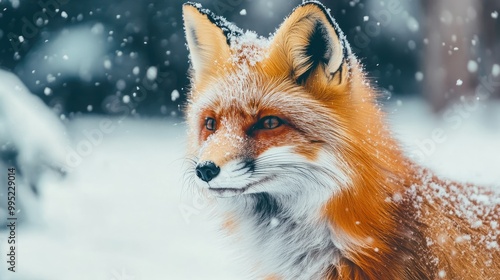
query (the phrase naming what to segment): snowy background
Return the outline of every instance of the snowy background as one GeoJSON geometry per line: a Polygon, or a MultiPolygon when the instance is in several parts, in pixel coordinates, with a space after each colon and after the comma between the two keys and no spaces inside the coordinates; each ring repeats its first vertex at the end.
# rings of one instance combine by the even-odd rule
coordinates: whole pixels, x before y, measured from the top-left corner
{"type": "MultiPolygon", "coordinates": [[[[44,0],[36,4],[21,0],[0,0],[0,67],[16,75],[0,71],[0,202],[0,279],[41,280],[91,279],[102,280],[209,279],[243,279],[234,254],[218,233],[217,222],[209,215],[215,209],[183,183],[185,128],[179,106],[185,102],[188,63],[182,30],[181,1],[98,1],[44,0]],[[7,233],[4,226],[6,197],[4,172],[12,163],[22,166],[23,173],[18,175],[21,225],[17,229],[17,273],[7,272],[7,233]]],[[[330,8],[382,94],[380,99],[394,133],[410,157],[448,178],[500,188],[500,60],[498,31],[500,6],[494,3],[479,5],[463,0],[463,10],[444,10],[433,18],[427,12],[431,3],[451,0],[323,1],[330,8]],[[444,39],[438,41],[439,57],[464,62],[458,66],[439,59],[425,60],[427,56],[436,53],[431,29],[444,39]],[[436,60],[446,74],[438,87],[431,79],[439,74],[429,70],[436,60]],[[468,34],[453,34],[447,29],[465,23],[472,31],[468,34]]],[[[269,34],[300,1],[269,1],[219,0],[200,3],[245,28],[250,28],[263,35],[269,34]]]]}

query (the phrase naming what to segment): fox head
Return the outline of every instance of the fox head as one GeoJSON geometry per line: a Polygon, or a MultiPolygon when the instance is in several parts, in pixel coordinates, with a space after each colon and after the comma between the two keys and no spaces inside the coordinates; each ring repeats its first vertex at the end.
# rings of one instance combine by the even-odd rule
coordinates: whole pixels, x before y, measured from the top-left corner
{"type": "Polygon", "coordinates": [[[255,33],[248,31],[244,32],[232,24],[204,9],[198,4],[187,3],[183,7],[185,30],[191,61],[191,88],[186,113],[189,130],[189,156],[193,159],[192,176],[198,185],[215,195],[225,197],[257,193],[291,196],[305,192],[332,193],[355,185],[361,171],[374,166],[383,174],[387,160],[384,148],[393,145],[383,128],[380,111],[375,102],[375,95],[363,75],[362,68],[352,53],[344,35],[325,7],[317,2],[309,2],[297,7],[270,38],[258,37],[255,33]],[[373,158],[371,154],[379,154],[378,158],[373,158]]]}

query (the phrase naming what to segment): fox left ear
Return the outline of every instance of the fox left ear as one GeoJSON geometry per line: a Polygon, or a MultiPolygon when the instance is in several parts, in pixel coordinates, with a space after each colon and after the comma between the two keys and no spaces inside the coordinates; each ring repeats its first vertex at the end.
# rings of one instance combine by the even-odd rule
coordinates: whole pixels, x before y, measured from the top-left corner
{"type": "Polygon", "coordinates": [[[204,76],[209,76],[223,67],[220,66],[230,58],[229,37],[238,31],[230,28],[225,20],[212,14],[210,11],[201,8],[201,5],[188,2],[183,5],[183,13],[185,32],[190,54],[194,81],[199,82],[204,76]]]}
{"type": "Polygon", "coordinates": [[[344,78],[342,74],[344,60],[347,55],[347,46],[340,30],[324,6],[317,2],[309,2],[297,7],[292,13],[284,22],[277,31],[272,44],[271,56],[278,57],[287,65],[281,65],[281,71],[290,71],[292,78],[299,84],[304,84],[313,76],[324,79],[328,82],[342,83],[344,78]],[[316,75],[324,75],[322,78],[316,75]]]}

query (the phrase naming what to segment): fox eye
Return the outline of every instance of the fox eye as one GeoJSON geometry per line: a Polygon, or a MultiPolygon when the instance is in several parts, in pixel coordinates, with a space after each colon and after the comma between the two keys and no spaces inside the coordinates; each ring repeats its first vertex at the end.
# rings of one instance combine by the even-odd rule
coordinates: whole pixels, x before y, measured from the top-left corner
{"type": "Polygon", "coordinates": [[[275,116],[269,116],[262,118],[257,126],[258,129],[274,129],[282,125],[283,123],[283,121],[279,118],[275,116]]]}
{"type": "Polygon", "coordinates": [[[210,131],[215,131],[216,126],[216,122],[214,118],[207,117],[205,120],[205,128],[210,131]]]}

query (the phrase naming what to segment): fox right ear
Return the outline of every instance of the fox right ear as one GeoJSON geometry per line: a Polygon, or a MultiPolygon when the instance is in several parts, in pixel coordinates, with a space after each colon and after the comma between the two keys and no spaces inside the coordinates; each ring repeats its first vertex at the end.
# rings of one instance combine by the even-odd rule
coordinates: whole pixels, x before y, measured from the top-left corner
{"type": "Polygon", "coordinates": [[[205,76],[212,74],[219,69],[218,65],[222,64],[228,60],[230,56],[230,50],[227,37],[224,30],[218,25],[217,18],[211,14],[208,10],[201,10],[200,4],[189,3],[183,4],[183,14],[185,33],[190,53],[194,81],[199,82],[205,76]]]}
{"type": "Polygon", "coordinates": [[[275,65],[282,72],[289,72],[292,78],[299,84],[304,84],[311,80],[320,78],[329,83],[341,84],[345,81],[346,75],[343,75],[343,70],[346,68],[344,62],[347,55],[347,44],[339,28],[325,7],[321,4],[317,2],[306,2],[294,10],[291,15],[287,18],[277,31],[273,41],[272,57],[278,57],[279,65],[275,65]]]}

